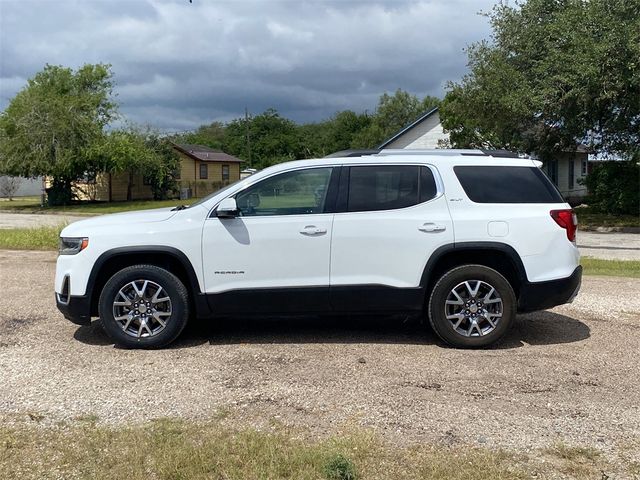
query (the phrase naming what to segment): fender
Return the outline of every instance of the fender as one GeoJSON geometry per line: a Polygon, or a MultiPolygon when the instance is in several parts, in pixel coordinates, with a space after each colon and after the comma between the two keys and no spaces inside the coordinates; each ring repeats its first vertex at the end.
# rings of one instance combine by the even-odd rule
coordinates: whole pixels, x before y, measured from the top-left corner
{"type": "Polygon", "coordinates": [[[157,245],[140,246],[120,247],[108,250],[102,253],[95,262],[89,276],[86,288],[86,295],[91,305],[96,304],[93,300],[94,290],[98,277],[99,273],[105,264],[116,257],[133,254],[139,255],[150,254],[159,254],[168,255],[178,262],[185,270],[188,280],[190,293],[193,293],[194,306],[198,317],[211,314],[205,298],[203,294],[194,268],[191,262],[183,252],[174,247],[157,245]]]}
{"type": "Polygon", "coordinates": [[[514,248],[509,245],[498,242],[458,242],[444,245],[435,250],[429,259],[426,265],[421,278],[420,286],[426,288],[431,280],[431,275],[435,266],[443,256],[452,252],[460,252],[472,250],[486,250],[497,251],[505,254],[509,258],[513,265],[521,282],[527,282],[526,271],[519,255],[514,248]]]}

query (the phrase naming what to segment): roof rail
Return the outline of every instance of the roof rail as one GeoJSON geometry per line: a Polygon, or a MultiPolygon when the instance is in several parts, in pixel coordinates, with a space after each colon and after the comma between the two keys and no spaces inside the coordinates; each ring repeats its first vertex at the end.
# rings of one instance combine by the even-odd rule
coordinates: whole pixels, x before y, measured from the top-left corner
{"type": "Polygon", "coordinates": [[[336,152],[326,156],[325,158],[342,158],[368,156],[412,156],[416,155],[423,156],[427,156],[431,155],[436,156],[488,156],[508,158],[530,158],[527,156],[523,156],[517,153],[505,150],[471,149],[379,149],[366,149],[361,150],[355,149],[349,149],[336,152]]]}
{"type": "Polygon", "coordinates": [[[348,149],[346,150],[342,150],[328,155],[323,158],[341,158],[356,157],[372,155],[378,154],[381,151],[378,149],[361,149],[363,150],[355,149],[348,149]]]}
{"type": "Polygon", "coordinates": [[[383,149],[377,154],[381,156],[412,155],[418,155],[422,156],[427,155],[448,156],[471,155],[476,155],[481,156],[485,155],[481,150],[465,149],[383,149]]]}

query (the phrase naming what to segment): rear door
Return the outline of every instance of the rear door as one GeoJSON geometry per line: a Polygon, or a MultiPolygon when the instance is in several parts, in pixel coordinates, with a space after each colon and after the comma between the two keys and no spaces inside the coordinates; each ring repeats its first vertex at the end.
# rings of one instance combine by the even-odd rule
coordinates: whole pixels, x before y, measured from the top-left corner
{"type": "Polygon", "coordinates": [[[430,165],[356,165],[343,167],[336,215],[334,219],[331,252],[331,302],[335,310],[344,311],[399,310],[419,310],[423,307],[424,295],[420,282],[427,260],[437,248],[453,241],[453,228],[437,170],[430,165]]]}

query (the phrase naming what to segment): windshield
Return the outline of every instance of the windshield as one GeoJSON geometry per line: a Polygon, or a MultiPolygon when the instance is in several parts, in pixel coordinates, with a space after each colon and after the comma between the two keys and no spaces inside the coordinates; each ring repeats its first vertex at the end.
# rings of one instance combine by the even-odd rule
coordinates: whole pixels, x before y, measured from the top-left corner
{"type": "Polygon", "coordinates": [[[201,198],[195,202],[189,205],[189,207],[191,207],[199,205],[207,201],[215,196],[220,194],[232,188],[245,179],[240,179],[236,181],[223,188],[212,193],[206,196],[201,198]]]}

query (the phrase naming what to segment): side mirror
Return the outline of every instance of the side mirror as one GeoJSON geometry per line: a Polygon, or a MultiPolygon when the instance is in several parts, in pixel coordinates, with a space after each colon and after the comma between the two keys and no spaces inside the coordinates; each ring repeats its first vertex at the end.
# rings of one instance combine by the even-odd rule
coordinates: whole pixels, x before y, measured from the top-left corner
{"type": "Polygon", "coordinates": [[[238,216],[239,212],[236,202],[235,198],[230,197],[221,201],[216,210],[216,216],[220,218],[234,218],[238,216]]]}

